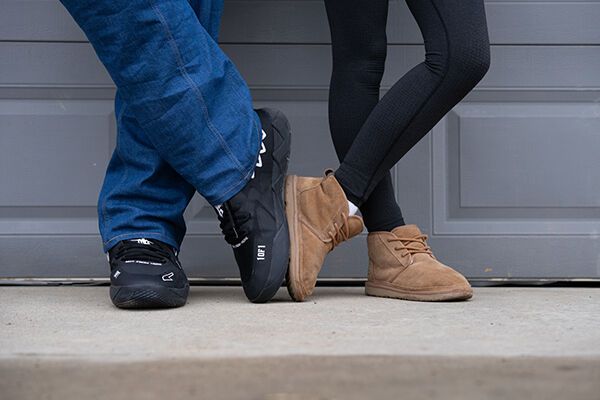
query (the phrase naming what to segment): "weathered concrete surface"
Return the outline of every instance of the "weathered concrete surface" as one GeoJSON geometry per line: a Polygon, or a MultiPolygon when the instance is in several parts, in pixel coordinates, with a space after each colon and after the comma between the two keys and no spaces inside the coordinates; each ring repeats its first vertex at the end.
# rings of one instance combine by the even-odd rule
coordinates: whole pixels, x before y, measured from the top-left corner
{"type": "Polygon", "coordinates": [[[170,360],[159,362],[123,363],[92,363],[77,361],[18,360],[10,365],[0,363],[1,399],[45,399],[68,400],[108,399],[115,400],[147,399],[151,400],[190,399],[218,400],[223,399],[307,400],[326,399],[454,399],[458,400],[527,399],[593,400],[599,398],[600,362],[588,359],[516,357],[512,358],[466,357],[402,356],[292,356],[288,357],[192,360],[170,360]]]}
{"type": "Polygon", "coordinates": [[[600,399],[600,289],[532,288],[478,288],[472,301],[460,303],[421,303],[366,297],[359,288],[319,288],[309,303],[291,303],[283,289],[271,304],[257,305],[246,302],[240,288],[194,287],[187,307],[165,311],[121,311],[109,304],[107,287],[55,287],[45,288],[1,287],[0,292],[0,391],[2,399],[175,398],[293,399],[426,398],[466,399],[493,398],[539,398],[600,399]]]}

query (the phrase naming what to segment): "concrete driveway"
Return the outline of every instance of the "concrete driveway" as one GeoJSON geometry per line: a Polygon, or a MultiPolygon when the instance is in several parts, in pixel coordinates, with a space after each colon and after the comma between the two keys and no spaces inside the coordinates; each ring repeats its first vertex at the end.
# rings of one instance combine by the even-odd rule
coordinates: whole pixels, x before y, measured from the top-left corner
{"type": "Polygon", "coordinates": [[[108,298],[108,287],[0,287],[0,391],[2,399],[85,399],[96,398],[129,399],[199,398],[214,399],[344,399],[387,398],[500,399],[539,398],[600,399],[600,288],[476,288],[474,300],[460,303],[417,303],[363,296],[361,288],[318,288],[310,302],[291,303],[283,289],[272,303],[261,305],[247,303],[239,287],[193,287],[188,304],[183,308],[164,311],[125,311],[114,308],[108,298]]]}

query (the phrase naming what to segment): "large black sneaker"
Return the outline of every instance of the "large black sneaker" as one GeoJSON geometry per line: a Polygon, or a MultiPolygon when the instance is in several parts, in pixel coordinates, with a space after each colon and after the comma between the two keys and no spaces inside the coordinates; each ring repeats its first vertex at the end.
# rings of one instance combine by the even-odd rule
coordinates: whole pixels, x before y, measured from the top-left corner
{"type": "Polygon", "coordinates": [[[176,251],[166,244],[159,241],[140,238],[120,242],[109,251],[108,256],[111,271],[110,282],[111,280],[110,296],[114,305],[120,308],[167,308],[183,306],[186,302],[189,290],[188,280],[177,257],[176,251]]]}
{"type": "Polygon", "coordinates": [[[286,275],[289,259],[289,242],[288,227],[284,207],[284,180],[289,160],[291,136],[289,122],[281,112],[271,109],[257,110],[262,126],[262,143],[253,177],[243,189],[231,199],[216,208],[221,222],[220,226],[225,236],[225,240],[232,246],[241,275],[244,292],[250,301],[258,303],[269,301],[282,285],[286,275]]]}

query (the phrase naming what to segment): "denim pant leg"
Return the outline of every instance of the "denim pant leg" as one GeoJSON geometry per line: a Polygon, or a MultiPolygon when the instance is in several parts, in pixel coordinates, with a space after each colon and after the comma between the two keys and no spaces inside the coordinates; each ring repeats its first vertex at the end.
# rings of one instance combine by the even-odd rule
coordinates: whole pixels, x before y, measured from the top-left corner
{"type": "Polygon", "coordinates": [[[248,87],[233,64],[202,25],[187,0],[61,0],[87,36],[116,85],[120,95],[147,138],[163,159],[213,205],[226,201],[244,187],[252,175],[260,143],[260,123],[253,109],[248,87]]]}
{"type": "MultiPolygon", "coordinates": [[[[141,237],[159,240],[179,249],[186,231],[183,213],[195,191],[194,187],[182,177],[167,163],[162,159],[159,153],[148,139],[121,95],[117,92],[115,103],[115,114],[117,118],[117,145],[108,167],[98,203],[99,225],[105,252],[122,240],[141,237]]],[[[198,19],[212,38],[217,41],[223,4],[223,0],[189,0],[198,19]]]]}
{"type": "Polygon", "coordinates": [[[218,37],[220,26],[221,18],[224,6],[224,0],[188,0],[198,19],[201,24],[214,41],[218,43],[218,37]]]}
{"type": "Polygon", "coordinates": [[[107,251],[120,241],[140,237],[159,240],[178,249],[183,239],[186,229],[183,213],[195,191],[194,187],[183,178],[168,164],[163,160],[158,152],[148,140],[129,108],[118,92],[115,101],[115,114],[117,118],[117,143],[108,167],[99,199],[98,206],[99,227],[103,242],[104,251],[107,251]]]}

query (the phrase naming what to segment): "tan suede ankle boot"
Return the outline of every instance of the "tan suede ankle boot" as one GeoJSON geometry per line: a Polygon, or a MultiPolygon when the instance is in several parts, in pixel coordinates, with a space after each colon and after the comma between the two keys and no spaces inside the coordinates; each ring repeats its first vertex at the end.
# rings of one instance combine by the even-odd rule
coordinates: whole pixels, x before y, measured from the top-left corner
{"type": "Polygon", "coordinates": [[[324,178],[314,178],[294,176],[287,176],[285,188],[286,202],[286,211],[290,234],[290,262],[288,271],[287,284],[288,290],[292,298],[297,301],[302,301],[312,293],[325,258],[328,253],[340,243],[360,233],[363,228],[362,218],[355,216],[349,216],[348,202],[344,192],[331,171],[327,171],[324,178]]]}
{"type": "Polygon", "coordinates": [[[435,258],[426,242],[427,236],[422,233],[416,225],[399,226],[390,232],[373,232],[368,234],[369,272],[365,290],[367,295],[418,301],[440,301],[463,300],[471,298],[473,293],[470,284],[460,273],[441,263],[435,258]]]}

